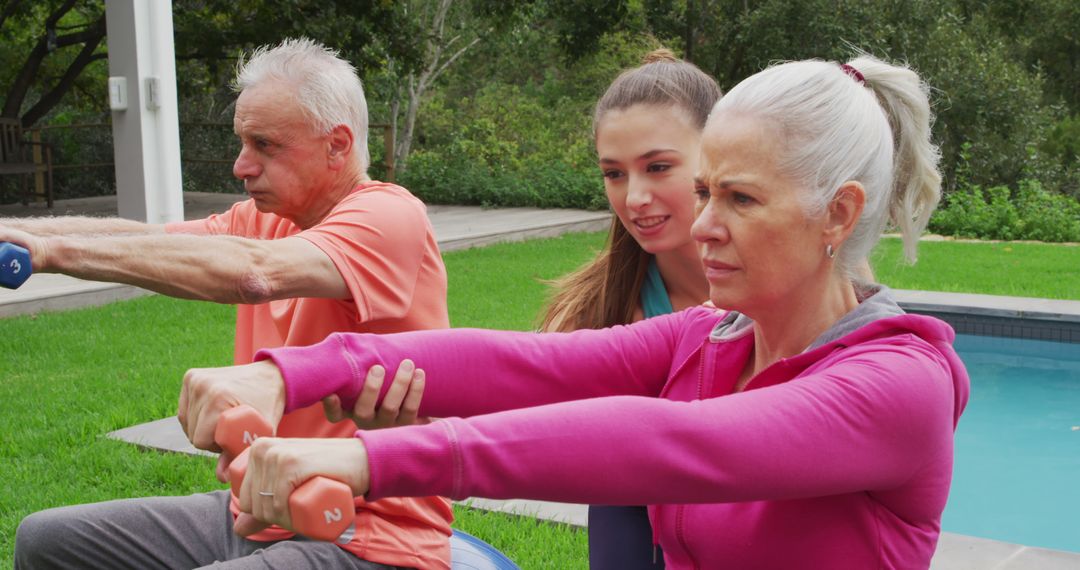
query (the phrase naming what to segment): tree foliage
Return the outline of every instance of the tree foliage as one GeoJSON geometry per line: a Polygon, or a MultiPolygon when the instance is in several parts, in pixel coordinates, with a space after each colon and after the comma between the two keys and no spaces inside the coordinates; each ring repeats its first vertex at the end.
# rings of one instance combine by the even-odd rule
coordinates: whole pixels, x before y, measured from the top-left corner
{"type": "MultiPolygon", "coordinates": [[[[1052,192],[1075,193],[1080,173],[1074,151],[1080,143],[1068,118],[1079,114],[1074,102],[1060,94],[1080,83],[1075,59],[1075,2],[1013,0],[985,1],[887,0],[877,3],[858,0],[626,0],[598,3],[558,0],[528,3],[527,18],[479,47],[461,66],[477,74],[450,77],[440,93],[453,93],[452,99],[439,99],[438,114],[476,121],[489,117],[497,124],[508,122],[505,115],[520,112],[543,113],[547,125],[557,124],[570,112],[579,127],[568,139],[588,138],[589,107],[621,68],[636,64],[649,49],[662,44],[675,49],[713,75],[725,89],[776,61],[812,58],[843,62],[861,51],[889,60],[909,63],[933,86],[932,101],[937,118],[934,134],[942,150],[947,192],[961,185],[1018,187],[1019,180],[1036,177],[1052,192]],[[478,111],[485,99],[476,95],[499,83],[526,87],[541,107],[499,105],[478,111]],[[1047,17],[1062,21],[1041,27],[1035,23],[1047,17]],[[958,173],[962,152],[970,167],[958,173]],[[474,78],[490,78],[480,85],[474,78]]],[[[439,130],[431,120],[437,93],[422,111],[419,152],[452,154],[462,161],[460,138],[473,136],[467,127],[454,131],[439,130]]],[[[523,134],[503,129],[496,139],[484,136],[491,149],[523,148],[515,142],[523,134]]],[[[491,163],[492,159],[480,152],[470,154],[469,166],[491,163]]],[[[576,162],[589,164],[592,152],[585,146],[576,162]]],[[[533,140],[546,140],[545,131],[528,132],[533,140]]],[[[444,187],[454,186],[452,169],[443,180],[444,187]]],[[[502,168],[522,161],[504,160],[502,168]]]]}
{"type": "Polygon", "coordinates": [[[213,116],[231,103],[233,96],[229,88],[239,56],[259,46],[277,43],[288,37],[310,37],[337,50],[356,67],[362,78],[378,73],[391,58],[409,70],[419,64],[420,49],[413,40],[416,27],[400,3],[389,0],[174,0],[175,47],[178,66],[180,96],[195,105],[195,109],[213,116]]]}
{"type": "MultiPolygon", "coordinates": [[[[942,148],[947,191],[963,188],[1010,188],[1009,199],[1018,200],[1022,181],[1035,180],[1050,194],[1080,195],[1080,90],[1080,3],[1071,0],[707,0],[319,0],[173,0],[182,120],[228,120],[233,95],[227,87],[240,52],[290,36],[305,35],[334,47],[356,65],[365,82],[373,121],[397,125],[399,161],[409,155],[409,171],[403,180],[432,200],[465,200],[482,203],[525,203],[530,200],[563,205],[603,205],[600,180],[594,172],[590,125],[592,105],[616,74],[659,45],[670,47],[717,78],[724,89],[775,61],[809,58],[842,61],[861,51],[914,66],[933,87],[936,139],[942,148]]],[[[90,63],[78,61],[103,10],[100,0],[10,0],[0,3],[0,54],[18,63],[0,71],[6,109],[16,108],[22,118],[50,93],[67,94],[52,114],[102,112],[103,100],[102,42],[90,52],[90,63]],[[30,64],[42,41],[47,42],[51,16],[59,47],[30,64]],[[19,99],[19,71],[30,69],[34,80],[19,99]],[[66,91],[55,89],[77,65],[85,65],[66,91]]],[[[372,144],[376,160],[382,145],[372,144]]]]}
{"type": "Polygon", "coordinates": [[[36,123],[58,104],[66,94],[76,88],[87,91],[92,76],[83,74],[91,64],[106,57],[103,50],[99,49],[105,36],[104,7],[97,2],[74,0],[51,0],[43,2],[33,2],[26,0],[8,0],[0,9],[0,56],[15,65],[4,66],[0,72],[0,83],[5,94],[1,116],[5,118],[17,118],[27,127],[36,123]]]}

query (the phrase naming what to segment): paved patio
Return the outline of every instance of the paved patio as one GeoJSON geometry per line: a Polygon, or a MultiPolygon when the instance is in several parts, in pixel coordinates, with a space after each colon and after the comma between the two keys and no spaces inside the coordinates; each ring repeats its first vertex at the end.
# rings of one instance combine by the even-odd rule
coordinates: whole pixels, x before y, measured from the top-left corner
{"type": "MultiPolygon", "coordinates": [[[[430,206],[429,213],[441,248],[445,251],[499,242],[558,235],[570,231],[593,231],[605,228],[611,219],[608,213],[564,210],[508,209],[484,210],[476,207],[430,206]]],[[[932,570],[1074,570],[1080,568],[1080,554],[1024,546],[944,532],[931,566],[932,570]]],[[[945,314],[980,315],[995,317],[1017,317],[1046,323],[1080,323],[1080,302],[897,290],[900,302],[907,309],[945,314]]],[[[104,303],[150,293],[134,287],[90,282],[54,275],[35,275],[18,291],[0,290],[0,317],[50,310],[61,310],[104,303]]],[[[209,455],[190,446],[174,416],[112,432],[107,436],[161,451],[209,455]]],[[[524,500],[495,501],[486,499],[471,499],[462,503],[473,507],[494,510],[582,526],[587,524],[585,506],[524,500]]],[[[243,195],[185,193],[185,210],[189,220],[225,210],[243,195]]],[[[115,200],[108,197],[59,201],[53,215],[115,215],[115,200]]],[[[0,206],[0,217],[49,214],[42,208],[32,205],[29,209],[16,206],[0,206]]]]}
{"type": "MultiPolygon", "coordinates": [[[[610,222],[610,213],[603,211],[521,208],[486,209],[473,206],[430,205],[428,211],[441,251],[451,251],[495,243],[561,235],[568,232],[595,231],[606,228],[610,222]]],[[[0,289],[0,318],[46,311],[64,310],[105,304],[119,300],[152,294],[142,289],[127,285],[86,281],[58,274],[35,274],[18,290],[0,289]]],[[[51,212],[38,204],[0,206],[0,217],[20,217],[49,215],[116,216],[115,196],[102,197],[59,200],[51,212]]],[[[224,211],[247,196],[238,194],[184,193],[185,219],[197,219],[224,211]]]]}

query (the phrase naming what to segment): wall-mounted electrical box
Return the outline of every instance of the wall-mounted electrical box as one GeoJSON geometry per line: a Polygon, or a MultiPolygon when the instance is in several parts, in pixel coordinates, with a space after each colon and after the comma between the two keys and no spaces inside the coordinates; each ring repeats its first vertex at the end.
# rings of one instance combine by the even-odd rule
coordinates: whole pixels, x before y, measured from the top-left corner
{"type": "Polygon", "coordinates": [[[161,90],[160,83],[157,77],[145,77],[145,102],[147,110],[158,110],[161,105],[161,90]]]}
{"type": "Polygon", "coordinates": [[[114,111],[122,111],[126,110],[128,105],[127,100],[127,84],[126,77],[108,77],[108,83],[109,101],[110,109],[114,111]]]}

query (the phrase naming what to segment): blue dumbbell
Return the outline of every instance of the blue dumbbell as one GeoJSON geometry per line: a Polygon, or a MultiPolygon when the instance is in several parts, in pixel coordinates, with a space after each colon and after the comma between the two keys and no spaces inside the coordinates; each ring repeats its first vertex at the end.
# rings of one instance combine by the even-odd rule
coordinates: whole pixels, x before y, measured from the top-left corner
{"type": "Polygon", "coordinates": [[[30,276],[32,272],[30,253],[27,249],[8,242],[0,242],[0,286],[10,289],[15,289],[21,286],[30,276]]]}

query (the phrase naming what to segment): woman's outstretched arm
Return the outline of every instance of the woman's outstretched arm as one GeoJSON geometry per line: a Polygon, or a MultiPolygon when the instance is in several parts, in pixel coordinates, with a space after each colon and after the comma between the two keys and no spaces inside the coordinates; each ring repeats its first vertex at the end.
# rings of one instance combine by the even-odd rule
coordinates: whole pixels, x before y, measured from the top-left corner
{"type": "MultiPolygon", "coordinates": [[[[313,404],[332,394],[339,396],[343,407],[352,408],[368,370],[375,365],[394,371],[406,357],[426,372],[426,388],[419,415],[432,417],[469,416],[567,401],[614,395],[658,396],[666,381],[678,343],[687,337],[682,329],[689,311],[611,329],[542,334],[474,329],[431,330],[387,335],[335,334],[311,347],[290,347],[259,351],[255,360],[273,360],[285,380],[285,412],[313,404]]],[[[711,326],[715,318],[698,318],[702,330],[711,326]]],[[[697,344],[705,336],[696,335],[697,344]]]]}
{"type": "Polygon", "coordinates": [[[450,418],[422,426],[358,433],[370,458],[370,498],[438,494],[458,498],[474,496],[612,504],[724,502],[799,498],[894,488],[951,452],[957,401],[966,398],[966,374],[919,340],[904,346],[892,344],[848,348],[846,358],[828,369],[777,385],[717,398],[684,402],[630,396],[589,399],[468,418],[450,418]]]}
{"type": "MultiPolygon", "coordinates": [[[[784,383],[727,396],[686,402],[631,396],[595,398],[466,418],[448,418],[426,425],[357,432],[358,440],[299,440],[260,438],[253,446],[249,471],[241,497],[242,511],[258,503],[257,490],[273,490],[276,496],[288,496],[295,484],[318,474],[341,480],[370,501],[393,496],[426,496],[520,498],[601,504],[707,503],[796,499],[869,491],[891,492],[924,474],[950,467],[955,420],[966,396],[967,374],[924,342],[846,348],[843,362],[784,383]]],[[[906,513],[916,518],[940,513],[947,495],[948,484],[934,484],[903,504],[906,513]]],[[[288,525],[288,513],[263,502],[255,515],[265,522],[288,525]]]]}
{"type": "MultiPolygon", "coordinates": [[[[218,450],[214,437],[218,416],[227,409],[243,404],[250,405],[274,427],[284,413],[310,406],[333,394],[339,407],[352,410],[363,388],[366,375],[375,366],[395,371],[406,357],[426,373],[424,393],[417,415],[430,417],[469,416],[580,399],[614,395],[658,396],[664,385],[680,342],[699,344],[718,317],[707,309],[696,309],[612,329],[543,334],[467,329],[454,329],[385,335],[335,334],[317,345],[260,351],[251,365],[191,370],[185,375],[177,415],[191,442],[200,449],[218,450]]],[[[384,383],[379,391],[375,410],[394,383],[384,383]]]]}

